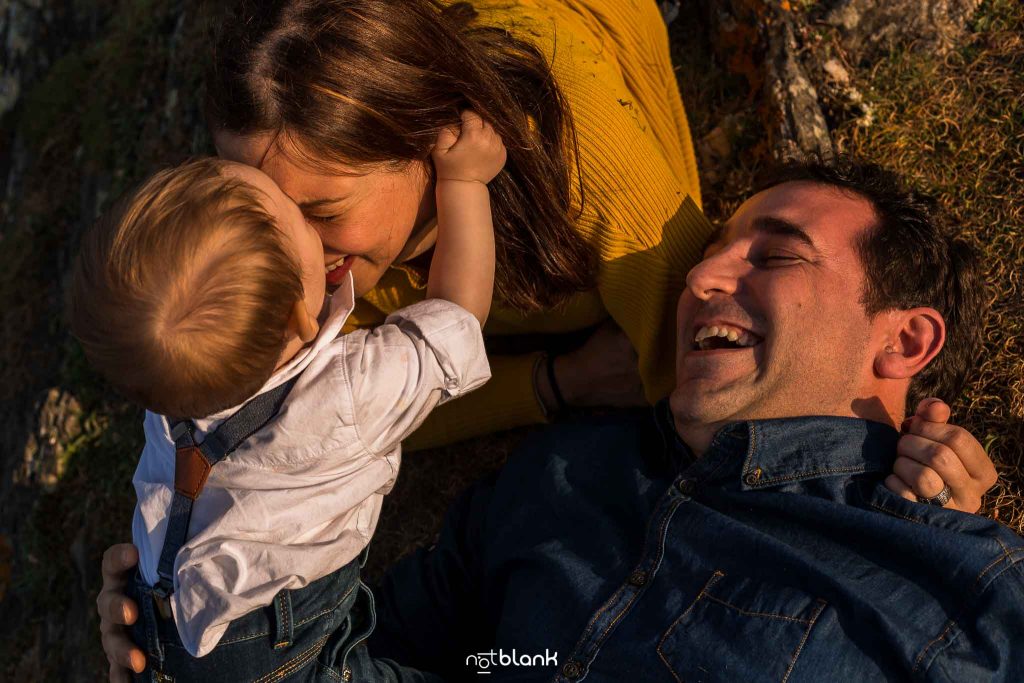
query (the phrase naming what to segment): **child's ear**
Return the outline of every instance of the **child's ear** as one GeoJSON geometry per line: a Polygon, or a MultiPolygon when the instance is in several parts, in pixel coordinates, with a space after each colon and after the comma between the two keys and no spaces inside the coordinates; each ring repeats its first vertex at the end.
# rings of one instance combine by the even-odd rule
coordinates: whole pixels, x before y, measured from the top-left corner
{"type": "Polygon", "coordinates": [[[294,303],[290,320],[290,325],[303,343],[308,343],[314,340],[319,331],[319,325],[315,317],[310,314],[303,301],[299,300],[294,303]]]}

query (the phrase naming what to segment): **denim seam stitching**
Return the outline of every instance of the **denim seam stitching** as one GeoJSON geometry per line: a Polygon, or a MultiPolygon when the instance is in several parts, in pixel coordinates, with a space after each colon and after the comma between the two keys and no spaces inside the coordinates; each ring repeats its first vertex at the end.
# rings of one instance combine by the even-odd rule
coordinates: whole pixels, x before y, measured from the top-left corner
{"type": "Polygon", "coordinates": [[[758,428],[756,424],[749,423],[749,442],[747,452],[747,457],[744,463],[742,471],[745,473],[749,471],[751,466],[758,440],[757,435],[758,428]]]}
{"type": "Polygon", "coordinates": [[[764,479],[753,486],[758,488],[781,482],[810,477],[814,477],[822,475],[831,474],[864,473],[870,470],[862,466],[854,466],[846,468],[830,468],[801,472],[785,476],[764,479]]]}
{"type": "MultiPolygon", "coordinates": [[[[968,611],[972,603],[965,603],[955,618],[948,621],[941,633],[926,644],[916,659],[912,671],[916,672],[931,649],[937,644],[944,640],[952,629],[957,626],[959,621],[968,611]]],[[[978,593],[977,587],[982,578],[997,565],[1003,562],[1009,562],[993,576],[989,584],[1000,576],[1003,572],[1016,567],[1020,561],[1013,561],[1011,555],[1024,553],[1024,547],[1012,553],[1008,553],[1001,556],[984,568],[972,585],[969,592],[973,594],[978,593]]],[[[952,644],[951,639],[945,646],[952,644]]],[[[941,651],[940,649],[935,656],[941,651]]]]}
{"type": "Polygon", "coordinates": [[[794,652],[788,669],[781,683],[787,683],[802,651],[817,620],[827,605],[826,601],[817,598],[818,606],[813,615],[809,621],[803,637],[800,642],[797,648],[794,652]]]}
{"type": "Polygon", "coordinates": [[[703,586],[700,592],[684,612],[677,617],[663,635],[658,645],[657,650],[660,658],[678,683],[683,683],[682,679],[669,662],[666,657],[663,648],[665,642],[678,625],[707,594],[708,589],[714,585],[726,575],[722,571],[716,570],[703,586]]]}
{"type": "Polygon", "coordinates": [[[975,580],[971,587],[971,592],[977,592],[977,586],[988,572],[1001,562],[1008,561],[1012,567],[1022,560],[1014,560],[1014,556],[1024,554],[1024,548],[1018,548],[1011,551],[1007,551],[1004,545],[1004,554],[986,566],[975,580]]]}
{"type": "MultiPolygon", "coordinates": [[[[336,609],[351,593],[355,586],[352,586],[339,600],[336,604],[321,611],[299,622],[295,623],[296,628],[305,624],[336,609]]],[[[238,636],[228,640],[221,640],[218,645],[227,645],[269,635],[269,631],[238,636]]]]}
{"type": "Polygon", "coordinates": [[[343,681],[344,679],[334,668],[327,665],[321,664],[321,668],[325,670],[327,674],[339,681],[343,681]]]}
{"type": "Polygon", "coordinates": [[[291,644],[288,634],[289,630],[287,617],[285,611],[285,603],[286,597],[276,601],[278,609],[278,628],[279,626],[278,640],[272,648],[279,649],[287,647],[291,644]]]}
{"type": "Polygon", "coordinates": [[[258,632],[260,633],[249,634],[241,636],[238,636],[229,640],[221,640],[218,644],[218,646],[231,644],[269,635],[269,632],[258,632]]]}
{"type": "MultiPolygon", "coordinates": [[[[589,640],[595,626],[600,617],[616,603],[628,587],[622,584],[609,600],[605,602],[592,618],[586,630],[579,640],[580,644],[584,644],[589,640]]],[[[675,498],[672,502],[661,523],[658,533],[658,538],[663,538],[665,530],[675,510],[683,502],[683,498],[675,498]]],[[[637,592],[600,636],[597,641],[603,641],[609,631],[617,622],[639,595],[640,591],[637,592]]],[[[659,559],[663,552],[663,540],[659,545],[656,555],[659,559]]],[[[644,558],[647,554],[647,550],[645,547],[640,555],[644,558]]],[[[670,495],[674,495],[674,488],[670,488],[670,495]]]]}
{"type": "Polygon", "coordinates": [[[294,624],[295,628],[301,626],[334,610],[344,602],[347,597],[352,593],[356,586],[354,583],[342,596],[334,606],[327,608],[294,624]]]}
{"type": "Polygon", "coordinates": [[[303,652],[293,659],[287,662],[277,669],[254,681],[253,683],[269,683],[282,680],[290,674],[306,665],[323,647],[330,636],[324,636],[303,652]]]}
{"type": "Polygon", "coordinates": [[[784,620],[808,625],[813,623],[813,619],[804,619],[775,613],[757,612],[745,610],[739,607],[708,593],[704,597],[708,600],[712,601],[732,609],[745,616],[762,617],[784,620]]]}
{"type": "MultiPolygon", "coordinates": [[[[664,535],[668,525],[676,508],[683,502],[683,498],[673,499],[673,503],[663,519],[657,535],[658,541],[655,553],[655,566],[659,564],[664,553],[664,535]]],[[[625,614],[643,591],[643,587],[640,587],[632,596],[608,625],[597,641],[603,642],[612,629],[625,614]]]]}
{"type": "Polygon", "coordinates": [[[372,592],[359,578],[356,585],[363,587],[366,591],[369,598],[370,626],[361,634],[357,638],[354,642],[345,649],[342,659],[342,670],[348,669],[347,661],[353,650],[363,643],[367,641],[375,629],[377,621],[375,603],[372,592]]]}
{"type": "Polygon", "coordinates": [[[921,520],[913,518],[904,514],[888,508],[869,500],[868,505],[882,513],[897,517],[909,522],[921,525],[928,526],[926,523],[921,520]]]}

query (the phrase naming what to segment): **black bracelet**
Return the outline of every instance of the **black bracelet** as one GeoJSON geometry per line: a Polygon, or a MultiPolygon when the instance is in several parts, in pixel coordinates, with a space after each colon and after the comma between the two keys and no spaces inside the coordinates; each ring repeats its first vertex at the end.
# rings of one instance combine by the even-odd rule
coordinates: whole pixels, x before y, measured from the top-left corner
{"type": "Polygon", "coordinates": [[[550,388],[555,400],[558,412],[564,411],[570,407],[565,400],[561,392],[556,379],[554,364],[556,356],[553,354],[547,354],[546,361],[546,370],[549,381],[550,388]]]}

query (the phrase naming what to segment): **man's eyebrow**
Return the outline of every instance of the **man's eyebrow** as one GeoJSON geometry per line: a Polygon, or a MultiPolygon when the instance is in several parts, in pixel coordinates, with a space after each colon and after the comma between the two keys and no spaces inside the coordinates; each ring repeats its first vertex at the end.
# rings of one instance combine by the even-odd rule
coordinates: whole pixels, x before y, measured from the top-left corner
{"type": "Polygon", "coordinates": [[[303,202],[298,204],[301,210],[305,211],[315,209],[327,205],[335,204],[344,200],[344,197],[338,197],[336,198],[328,198],[303,202]]]}
{"type": "Polygon", "coordinates": [[[795,224],[783,219],[772,216],[762,216],[755,219],[752,224],[753,229],[756,231],[779,236],[795,238],[813,249],[817,248],[811,237],[801,228],[795,224]]]}

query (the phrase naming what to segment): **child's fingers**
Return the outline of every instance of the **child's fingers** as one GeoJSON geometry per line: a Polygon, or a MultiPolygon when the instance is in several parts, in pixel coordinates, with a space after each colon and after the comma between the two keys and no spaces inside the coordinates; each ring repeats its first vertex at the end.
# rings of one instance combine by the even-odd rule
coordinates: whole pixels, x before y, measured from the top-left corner
{"type": "Polygon", "coordinates": [[[476,130],[482,130],[486,124],[482,117],[480,117],[474,110],[464,110],[461,115],[462,124],[464,133],[476,130]]]}
{"type": "Polygon", "coordinates": [[[459,138],[459,130],[453,127],[449,127],[441,130],[435,143],[432,153],[444,153],[451,149],[457,142],[459,138]]]}
{"type": "Polygon", "coordinates": [[[943,400],[936,398],[924,398],[918,405],[914,415],[930,422],[945,423],[949,420],[951,412],[950,408],[943,400]]]}

